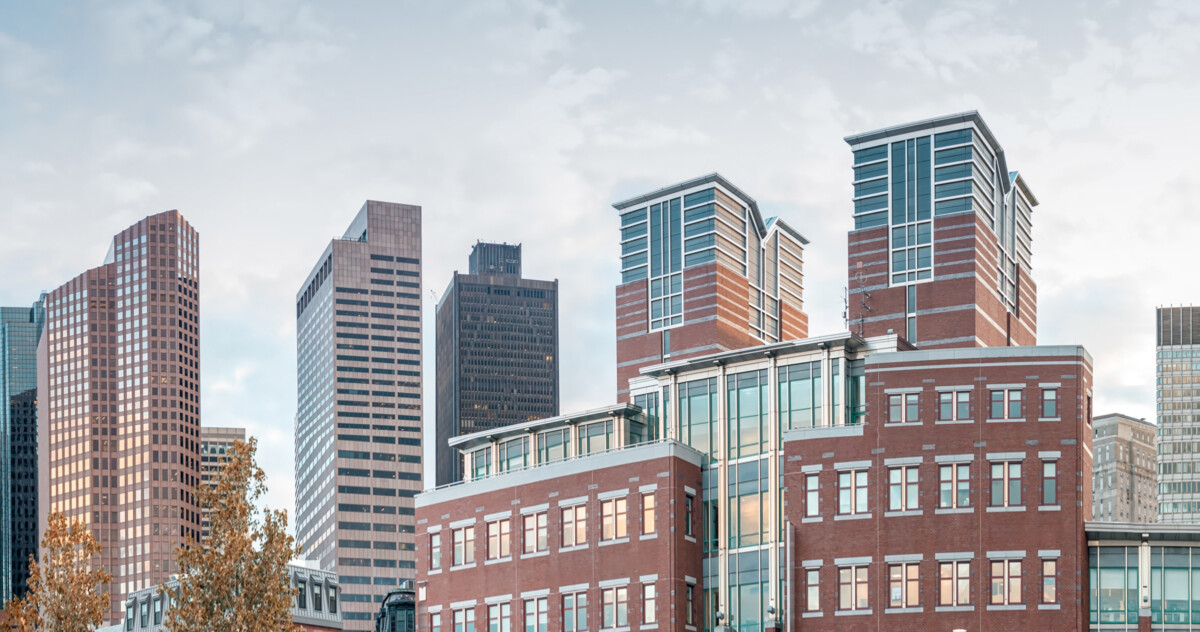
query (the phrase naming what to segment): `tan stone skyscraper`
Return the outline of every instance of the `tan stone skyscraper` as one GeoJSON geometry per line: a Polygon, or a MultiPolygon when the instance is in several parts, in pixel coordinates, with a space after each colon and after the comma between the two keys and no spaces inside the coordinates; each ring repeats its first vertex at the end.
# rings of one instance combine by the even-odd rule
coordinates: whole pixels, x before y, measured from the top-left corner
{"type": "MultiPolygon", "coordinates": [[[[233,427],[201,427],[201,470],[202,482],[212,488],[216,487],[222,470],[229,459],[228,455],[229,451],[236,442],[246,442],[246,429],[233,427]]],[[[208,508],[202,508],[202,540],[206,540],[209,536],[211,527],[208,508]]]]}
{"type": "Polygon", "coordinates": [[[373,617],[384,594],[415,574],[414,495],[422,490],[421,317],[421,207],[368,200],[341,237],[331,240],[297,293],[296,535],[305,555],[339,576],[345,630],[373,631],[373,617]]]}
{"type": "Polygon", "coordinates": [[[192,490],[200,482],[199,457],[200,410],[198,234],[176,210],[145,218],[113,237],[104,265],[84,272],[47,295],[46,326],[38,348],[39,533],[44,532],[50,510],[86,522],[103,547],[99,562],[112,573],[111,604],[105,622],[121,620],[126,594],[166,581],[176,570],[174,548],[188,537],[199,538],[200,514],[192,490]]]}

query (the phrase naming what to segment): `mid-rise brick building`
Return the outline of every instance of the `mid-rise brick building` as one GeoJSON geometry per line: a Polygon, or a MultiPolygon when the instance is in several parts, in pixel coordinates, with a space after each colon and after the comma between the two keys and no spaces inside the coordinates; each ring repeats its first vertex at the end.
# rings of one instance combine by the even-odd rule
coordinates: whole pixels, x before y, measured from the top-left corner
{"type": "Polygon", "coordinates": [[[1127,523],[1152,523],[1158,521],[1158,507],[1156,473],[1157,455],[1157,426],[1143,420],[1120,414],[1095,416],[1093,442],[1094,463],[1093,472],[1093,513],[1090,520],[1127,523]]]}
{"type": "Polygon", "coordinates": [[[852,331],[865,338],[894,332],[920,348],[1026,345],[1036,344],[1037,305],[1036,286],[1032,277],[1032,209],[1039,204],[1022,175],[1008,167],[1005,152],[979,114],[971,111],[845,137],[853,152],[854,228],[849,234],[849,322],[852,331]]]}
{"type": "Polygon", "coordinates": [[[621,218],[621,282],[616,289],[617,399],[628,399],[628,382],[643,366],[808,336],[808,319],[803,302],[803,248],[809,241],[780,218],[764,218],[756,201],[717,173],[689,180],[614,204],[621,218]]]}

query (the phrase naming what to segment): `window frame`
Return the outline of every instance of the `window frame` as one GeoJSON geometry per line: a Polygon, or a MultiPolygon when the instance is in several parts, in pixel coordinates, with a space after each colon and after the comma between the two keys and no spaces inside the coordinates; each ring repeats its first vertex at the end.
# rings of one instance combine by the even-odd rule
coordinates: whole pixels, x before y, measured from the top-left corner
{"type": "Polygon", "coordinates": [[[967,606],[971,605],[970,560],[953,560],[951,561],[938,561],[938,595],[937,602],[939,607],[946,607],[967,606]],[[945,600],[947,588],[949,589],[950,601],[945,600]]]}
{"type": "Polygon", "coordinates": [[[469,566],[475,564],[475,525],[456,528],[452,530],[452,568],[469,566]]]}
{"type": "Polygon", "coordinates": [[[1058,585],[1058,562],[1057,558],[1042,558],[1042,580],[1041,599],[1040,603],[1045,604],[1059,604],[1058,585]],[[1048,592],[1051,596],[1047,599],[1048,592]],[[1047,572],[1049,567],[1050,573],[1047,572]]]}
{"type": "Polygon", "coordinates": [[[587,590],[571,592],[562,594],[562,605],[563,627],[564,632],[586,632],[588,628],[588,601],[587,590]]]}
{"type": "Polygon", "coordinates": [[[568,548],[587,545],[587,506],[585,502],[560,508],[561,521],[560,548],[568,548]],[[570,533],[570,539],[567,538],[570,533]]]}
{"type": "Polygon", "coordinates": [[[870,515],[869,498],[869,479],[868,468],[860,468],[858,469],[846,469],[837,471],[838,479],[838,515],[870,515]],[[847,480],[849,481],[849,485],[842,485],[847,480]],[[849,510],[843,510],[843,506],[847,506],[849,510]]]}
{"type": "Polygon", "coordinates": [[[1025,416],[1025,410],[1023,392],[1024,388],[994,388],[989,390],[989,420],[1023,420],[1025,416]],[[1000,408],[1001,415],[996,415],[998,405],[1000,408]]]}
{"type": "Polygon", "coordinates": [[[1041,417],[1045,419],[1059,419],[1061,414],[1060,405],[1060,401],[1058,397],[1058,387],[1052,388],[1041,388],[1041,404],[1040,409],[1041,417]]]}
{"type": "Polygon", "coordinates": [[[1022,560],[1018,558],[989,559],[990,576],[989,605],[1018,605],[1023,604],[1022,567],[1022,560]],[[999,566],[1000,573],[996,574],[999,566]]]}
{"type": "Polygon", "coordinates": [[[628,627],[628,586],[614,586],[601,589],[601,630],[611,630],[628,627]]]}
{"type": "Polygon", "coordinates": [[[487,542],[486,559],[492,561],[511,558],[511,518],[500,518],[486,523],[487,542]]]}
{"type": "Polygon", "coordinates": [[[913,424],[920,423],[920,392],[911,393],[888,393],[888,410],[887,425],[913,424]]]}
{"type": "Polygon", "coordinates": [[[805,607],[804,612],[818,612],[821,610],[820,597],[820,568],[805,568],[805,607]]]}
{"type": "Polygon", "coordinates": [[[907,562],[905,563],[893,563],[888,565],[888,583],[889,589],[888,600],[889,608],[915,608],[920,607],[920,562],[907,562]],[[894,597],[897,593],[898,588],[900,597],[898,602],[894,597]],[[894,576],[899,571],[899,577],[894,576]]]}
{"type": "Polygon", "coordinates": [[[622,497],[601,500],[601,527],[600,542],[610,542],[628,538],[627,497],[622,497]]]}
{"type": "Polygon", "coordinates": [[[920,479],[919,466],[915,465],[888,466],[888,512],[894,512],[915,511],[920,510],[919,495],[919,485],[920,479]],[[894,501],[899,497],[899,506],[894,506],[894,501]],[[899,474],[899,480],[895,480],[895,474],[899,474]]]}
{"type": "Polygon", "coordinates": [[[1015,507],[1024,506],[1021,489],[1022,481],[1022,470],[1023,462],[1019,460],[998,460],[989,462],[990,482],[989,507],[1015,507]],[[999,481],[1001,494],[997,503],[997,485],[999,481]],[[1001,477],[996,477],[997,467],[1000,467],[1001,477]],[[1016,501],[1012,498],[1014,490],[1016,494],[1016,501]],[[1013,476],[1014,466],[1017,474],[1013,476]]]}
{"type": "Polygon", "coordinates": [[[525,632],[547,632],[548,628],[548,597],[538,597],[534,598],[525,599],[523,603],[524,627],[525,632]]]}
{"type": "Polygon", "coordinates": [[[642,515],[641,536],[656,534],[656,497],[654,492],[647,492],[642,494],[642,515]]]}
{"type": "Polygon", "coordinates": [[[1058,473],[1057,460],[1051,459],[1042,460],[1042,486],[1040,504],[1044,507],[1048,507],[1059,506],[1058,483],[1059,476],[1058,473]]]}
{"type": "Polygon", "coordinates": [[[431,570],[439,570],[442,568],[441,553],[442,549],[441,544],[441,531],[428,533],[430,542],[429,549],[429,562],[431,570]]]}
{"type": "Polygon", "coordinates": [[[956,390],[952,391],[942,391],[938,393],[938,421],[944,422],[961,421],[968,421],[972,420],[970,409],[970,390],[956,390]],[[946,415],[948,409],[949,415],[946,415]]]}
{"type": "Polygon", "coordinates": [[[642,584],[642,621],[643,625],[649,625],[658,623],[657,614],[657,595],[656,584],[652,582],[647,582],[642,584]]]}
{"type": "Polygon", "coordinates": [[[805,475],[805,513],[805,518],[820,517],[820,496],[819,473],[809,473],[805,475]]]}
{"type": "Polygon", "coordinates": [[[938,482],[938,509],[966,509],[971,507],[970,496],[970,463],[964,462],[939,463],[938,482]],[[944,504],[944,496],[948,487],[950,504],[944,504]],[[960,494],[965,494],[965,501],[960,503],[960,494]],[[944,474],[949,469],[951,478],[947,479],[944,474]]]}
{"type": "Polygon", "coordinates": [[[524,554],[536,553],[548,550],[548,511],[541,511],[523,515],[523,544],[522,549],[524,554]]]}
{"type": "Polygon", "coordinates": [[[869,589],[869,565],[861,565],[838,566],[838,612],[852,612],[870,610],[869,589]],[[849,596],[849,607],[845,605],[847,596],[849,596]]]}

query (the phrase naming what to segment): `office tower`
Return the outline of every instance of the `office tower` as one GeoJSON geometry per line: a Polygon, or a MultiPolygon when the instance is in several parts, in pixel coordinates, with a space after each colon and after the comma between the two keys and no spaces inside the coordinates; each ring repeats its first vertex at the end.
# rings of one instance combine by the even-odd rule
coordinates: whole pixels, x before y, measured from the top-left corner
{"type": "Polygon", "coordinates": [[[809,241],[779,218],[763,218],[756,201],[718,174],[713,173],[613,204],[619,212],[621,228],[621,283],[616,290],[617,339],[617,399],[628,397],[630,380],[645,366],[784,340],[803,338],[808,335],[808,320],[803,308],[803,248],[809,241]]]}
{"type": "Polygon", "coordinates": [[[1093,430],[1093,513],[1089,520],[1126,523],[1152,523],[1158,520],[1156,468],[1157,447],[1157,426],[1143,420],[1120,414],[1095,416],[1093,430]]]}
{"type": "MultiPolygon", "coordinates": [[[[216,487],[220,474],[229,458],[228,454],[234,443],[246,441],[246,432],[244,428],[221,427],[201,427],[200,451],[201,457],[201,481],[210,487],[216,487]]],[[[211,527],[208,508],[202,508],[201,523],[202,541],[207,540],[211,527]]]]}
{"type": "Polygon", "coordinates": [[[0,598],[5,602],[15,596],[22,597],[27,589],[29,557],[38,551],[37,528],[37,346],[45,321],[44,296],[30,307],[0,307],[0,570],[0,598]]]}
{"type": "Polygon", "coordinates": [[[845,137],[853,152],[854,228],[849,234],[848,328],[866,338],[894,332],[921,348],[1023,345],[1036,344],[1036,286],[1031,275],[1032,210],[1038,203],[1021,174],[1008,168],[1004,151],[978,113],[971,111],[845,137]]]}
{"type": "Polygon", "coordinates": [[[468,275],[456,272],[437,307],[436,321],[437,377],[437,485],[461,481],[461,462],[447,443],[452,437],[558,415],[559,403],[557,282],[521,278],[521,245],[478,243],[472,248],[468,275]]]}
{"type": "Polygon", "coordinates": [[[82,273],[46,296],[46,326],[38,347],[38,406],[39,534],[45,531],[48,513],[54,511],[87,523],[103,548],[98,561],[112,573],[111,607],[104,618],[107,623],[122,619],[127,594],[162,583],[177,572],[175,548],[189,539],[199,539],[200,516],[193,490],[199,482],[200,395],[198,233],[174,210],[145,218],[113,237],[104,265],[82,273]]]}
{"type": "Polygon", "coordinates": [[[342,237],[331,240],[297,294],[296,522],[297,541],[308,558],[337,573],[342,587],[346,630],[371,630],[374,612],[387,591],[413,575],[413,497],[422,487],[421,322],[421,209],[417,206],[366,201],[342,237]]]}
{"type": "Polygon", "coordinates": [[[1196,425],[1200,420],[1200,352],[1200,306],[1158,307],[1156,322],[1156,351],[1158,438],[1158,455],[1157,472],[1159,521],[1170,523],[1200,523],[1200,451],[1194,438],[1196,425]]]}

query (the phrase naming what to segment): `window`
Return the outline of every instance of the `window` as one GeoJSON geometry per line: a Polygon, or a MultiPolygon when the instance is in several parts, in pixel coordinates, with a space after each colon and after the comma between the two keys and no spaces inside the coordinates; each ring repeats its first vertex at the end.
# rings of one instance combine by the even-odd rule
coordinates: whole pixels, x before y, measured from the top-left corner
{"type": "Polygon", "coordinates": [[[524,522],[524,553],[530,553],[548,550],[548,514],[545,512],[525,515],[523,518],[524,522]]]}
{"type": "Polygon", "coordinates": [[[125,623],[125,630],[128,632],[133,630],[135,618],[134,617],[134,607],[131,603],[126,606],[125,623]]]}
{"type": "Polygon", "coordinates": [[[889,607],[896,608],[910,608],[919,606],[919,564],[915,563],[908,564],[893,564],[889,566],[889,607]]]}
{"type": "Polygon", "coordinates": [[[332,614],[336,614],[338,610],[337,588],[331,584],[327,584],[327,589],[328,611],[332,614]]]}
{"type": "Polygon", "coordinates": [[[297,608],[302,610],[307,609],[307,582],[304,580],[297,580],[297,608]]]}
{"type": "Polygon", "coordinates": [[[1058,418],[1059,414],[1058,409],[1058,402],[1057,389],[1042,389],[1042,405],[1041,416],[1044,418],[1058,418]]]}
{"type": "Polygon", "coordinates": [[[647,535],[655,533],[656,526],[655,523],[656,518],[655,513],[655,497],[653,493],[647,493],[642,495],[642,534],[647,535]]]}
{"type": "Polygon", "coordinates": [[[162,624],[163,606],[162,598],[157,598],[153,600],[153,621],[156,626],[162,624]]]}
{"type": "Polygon", "coordinates": [[[993,560],[991,564],[991,605],[1009,605],[1021,603],[1021,560],[993,560]]]}
{"type": "Polygon", "coordinates": [[[144,628],[149,626],[149,601],[142,601],[140,604],[140,627],[144,628]]]}
{"type": "Polygon", "coordinates": [[[1057,463],[1054,461],[1043,461],[1043,478],[1042,505],[1058,505],[1057,492],[1057,463]]]}
{"type": "Polygon", "coordinates": [[[656,604],[656,584],[648,583],[643,585],[642,604],[643,619],[642,623],[646,625],[657,623],[656,604]]]}
{"type": "Polygon", "coordinates": [[[492,604],[488,606],[488,632],[511,632],[511,604],[503,603],[505,604],[492,604]]]}
{"type": "Polygon", "coordinates": [[[967,561],[939,562],[939,606],[962,606],[971,604],[970,587],[970,567],[967,561]]]}
{"type": "Polygon", "coordinates": [[[992,507],[1011,506],[1021,506],[1021,463],[1016,461],[1010,462],[991,462],[991,498],[990,503],[992,507]]]}
{"type": "Polygon", "coordinates": [[[588,630],[587,601],[586,591],[564,594],[563,602],[564,632],[584,632],[588,630]]]}
{"type": "Polygon", "coordinates": [[[695,625],[695,584],[687,584],[685,592],[686,609],[685,614],[685,625],[695,625]]]}
{"type": "Polygon", "coordinates": [[[461,566],[475,563],[474,550],[475,530],[474,526],[464,527],[465,528],[454,529],[452,534],[453,546],[453,553],[452,566],[461,566]]]}
{"type": "Polygon", "coordinates": [[[548,598],[538,598],[536,599],[527,599],[524,603],[525,625],[525,632],[547,632],[548,618],[548,598]]]}
{"type": "Polygon", "coordinates": [[[1053,559],[1042,560],[1042,603],[1049,604],[1058,603],[1057,596],[1057,560],[1053,559]]]}
{"type": "Polygon", "coordinates": [[[562,547],[569,547],[583,545],[587,543],[586,526],[586,506],[582,504],[564,508],[562,512],[562,547]]]}
{"type": "Polygon", "coordinates": [[[962,463],[958,464],[944,464],[939,466],[939,508],[965,508],[970,506],[969,491],[969,464],[962,463]]]}
{"type": "Polygon", "coordinates": [[[627,601],[628,591],[627,586],[602,589],[602,629],[610,629],[628,626],[628,605],[627,601]]]}
{"type": "Polygon", "coordinates": [[[893,394],[889,395],[889,423],[912,423],[919,422],[919,393],[909,393],[907,394],[893,394]]]}
{"type": "Polygon", "coordinates": [[[323,600],[322,595],[322,586],[314,581],[312,584],[312,609],[317,612],[322,612],[322,604],[323,600]]]}
{"type": "Polygon", "coordinates": [[[453,611],[454,628],[453,632],[475,632],[475,608],[466,608],[453,611]]]}
{"type": "Polygon", "coordinates": [[[694,536],[694,529],[693,525],[694,519],[694,507],[695,497],[691,494],[685,494],[684,536],[694,536]]]}
{"type": "Polygon", "coordinates": [[[907,466],[889,468],[889,511],[909,511],[919,509],[918,490],[919,475],[917,466],[907,466]]]}
{"type": "Polygon", "coordinates": [[[838,472],[839,490],[839,502],[838,513],[843,515],[862,514],[867,513],[867,470],[847,470],[838,472]]]}
{"type": "Polygon", "coordinates": [[[487,523],[487,532],[488,536],[487,551],[487,559],[494,560],[509,557],[511,553],[510,546],[510,533],[511,525],[509,519],[502,519],[487,523]]]}
{"type": "Polygon", "coordinates": [[[939,421],[963,421],[970,420],[970,391],[956,391],[954,392],[943,392],[939,393],[939,421]]]}
{"type": "Polygon", "coordinates": [[[805,475],[805,517],[811,517],[819,516],[819,475],[814,473],[805,475]]]}
{"type": "Polygon", "coordinates": [[[805,611],[810,612],[816,612],[820,610],[820,596],[819,569],[811,568],[805,570],[806,584],[806,592],[805,611]]]}
{"type": "Polygon", "coordinates": [[[608,541],[627,537],[627,498],[617,498],[601,501],[601,541],[608,541]]]}
{"type": "Polygon", "coordinates": [[[430,556],[429,561],[430,565],[430,569],[436,570],[441,568],[441,543],[440,532],[437,532],[430,534],[430,556]]]}
{"type": "Polygon", "coordinates": [[[868,608],[867,566],[862,566],[839,567],[839,610],[843,611],[864,610],[868,608]]]}
{"type": "Polygon", "coordinates": [[[441,627],[441,612],[430,614],[430,626],[431,632],[442,632],[441,627]]]}
{"type": "Polygon", "coordinates": [[[1022,410],[1022,389],[998,389],[990,391],[991,402],[990,419],[1021,419],[1023,415],[1022,410]]]}

